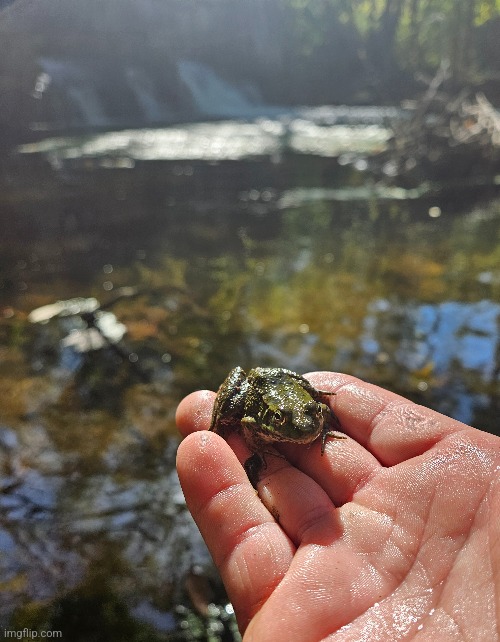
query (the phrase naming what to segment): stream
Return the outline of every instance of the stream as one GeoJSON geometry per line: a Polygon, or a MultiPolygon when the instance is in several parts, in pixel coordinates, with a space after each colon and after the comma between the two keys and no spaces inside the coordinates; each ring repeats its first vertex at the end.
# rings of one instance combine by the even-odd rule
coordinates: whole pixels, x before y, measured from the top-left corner
{"type": "Polygon", "coordinates": [[[95,627],[129,640],[198,639],[187,634],[211,622],[214,639],[236,639],[231,609],[202,540],[187,511],[174,467],[178,436],[173,419],[178,401],[192,390],[217,387],[231,367],[279,366],[302,372],[328,370],[348,372],[484,430],[498,433],[500,353],[500,200],[494,190],[486,196],[465,186],[441,191],[424,186],[406,189],[369,171],[374,154],[384,150],[390,135],[385,122],[395,114],[374,107],[354,116],[341,108],[321,108],[251,119],[67,135],[51,133],[16,148],[2,163],[0,198],[0,494],[0,620],[4,626],[61,629],[68,640],[88,639],[95,627]]]}

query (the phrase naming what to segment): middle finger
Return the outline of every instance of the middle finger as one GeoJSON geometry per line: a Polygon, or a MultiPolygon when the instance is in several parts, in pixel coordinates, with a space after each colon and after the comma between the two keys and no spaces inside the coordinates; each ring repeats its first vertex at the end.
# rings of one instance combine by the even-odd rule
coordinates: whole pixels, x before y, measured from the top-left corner
{"type": "Polygon", "coordinates": [[[368,450],[349,436],[346,440],[329,440],[326,445],[324,454],[321,456],[321,448],[319,443],[313,443],[310,447],[284,446],[280,448],[290,462],[306,474],[322,487],[330,499],[336,506],[340,506],[347,502],[351,501],[356,491],[363,487],[375,474],[381,470],[381,464],[368,450]]]}

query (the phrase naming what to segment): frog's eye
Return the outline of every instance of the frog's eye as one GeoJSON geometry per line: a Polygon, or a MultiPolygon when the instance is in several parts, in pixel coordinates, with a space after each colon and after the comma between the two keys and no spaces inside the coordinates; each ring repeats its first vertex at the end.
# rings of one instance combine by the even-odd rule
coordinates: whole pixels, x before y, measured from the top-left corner
{"type": "Polygon", "coordinates": [[[282,425],[286,422],[286,415],[283,411],[279,410],[275,410],[273,418],[275,424],[282,425]]]}

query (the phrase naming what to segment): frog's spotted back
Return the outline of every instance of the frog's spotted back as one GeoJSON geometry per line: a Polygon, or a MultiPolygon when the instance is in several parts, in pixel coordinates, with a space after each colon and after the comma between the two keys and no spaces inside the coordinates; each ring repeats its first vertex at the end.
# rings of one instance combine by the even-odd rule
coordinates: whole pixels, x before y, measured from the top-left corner
{"type": "Polygon", "coordinates": [[[285,442],[299,444],[309,444],[321,436],[321,453],[323,454],[328,435],[341,440],[346,437],[334,433],[333,429],[341,429],[341,423],[328,405],[324,403],[325,397],[336,393],[318,390],[299,374],[282,368],[266,368],[258,367],[250,370],[248,376],[241,367],[235,367],[229,374],[219,389],[214,407],[210,429],[222,435],[229,429],[234,429],[242,435],[249,449],[255,454],[252,458],[252,484],[258,478],[258,474],[265,465],[264,454],[270,454],[266,449],[270,443],[285,442]],[[260,456],[261,466],[255,466],[255,455],[260,456]]]}

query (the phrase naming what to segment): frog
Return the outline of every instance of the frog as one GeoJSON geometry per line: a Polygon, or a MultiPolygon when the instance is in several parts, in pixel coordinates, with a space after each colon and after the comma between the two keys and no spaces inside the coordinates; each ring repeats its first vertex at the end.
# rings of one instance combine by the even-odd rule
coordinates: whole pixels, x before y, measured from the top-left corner
{"type": "Polygon", "coordinates": [[[229,430],[235,430],[242,435],[252,455],[243,465],[252,484],[255,488],[261,472],[266,466],[265,454],[277,455],[268,450],[269,446],[277,443],[310,444],[317,439],[321,438],[321,455],[324,454],[327,438],[345,439],[345,435],[339,435],[332,429],[341,430],[342,426],[338,418],[325,402],[325,397],[332,396],[334,392],[317,389],[302,376],[288,369],[276,367],[254,367],[247,373],[239,366],[231,370],[219,388],[215,402],[209,430],[217,433],[224,437],[229,430]]]}

